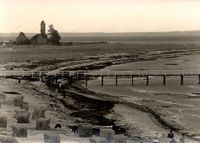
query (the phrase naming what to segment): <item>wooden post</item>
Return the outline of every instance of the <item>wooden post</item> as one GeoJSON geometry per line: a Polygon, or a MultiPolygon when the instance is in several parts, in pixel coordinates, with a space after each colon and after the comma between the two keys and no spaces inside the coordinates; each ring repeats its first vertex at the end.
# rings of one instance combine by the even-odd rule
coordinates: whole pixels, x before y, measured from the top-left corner
{"type": "Polygon", "coordinates": [[[198,85],[199,83],[200,85],[200,75],[198,75],[199,81],[198,85]]]}
{"type": "Polygon", "coordinates": [[[64,77],[64,72],[62,70],[61,75],[62,73],[62,77],[64,77]]]}
{"type": "Polygon", "coordinates": [[[116,87],[118,84],[118,75],[114,76],[116,77],[116,87]]]}
{"type": "Polygon", "coordinates": [[[185,76],[181,75],[181,85],[183,85],[184,81],[184,77],[185,76]]]}
{"type": "Polygon", "coordinates": [[[85,81],[86,80],[85,84],[87,87],[87,83],[88,77],[86,74],[85,79],[86,77],[85,81]]]}
{"type": "Polygon", "coordinates": [[[69,85],[72,85],[73,81],[73,79],[72,75],[70,76],[69,77],[69,85]]]}
{"type": "Polygon", "coordinates": [[[18,83],[21,83],[21,78],[18,78],[18,83]]]}
{"type": "Polygon", "coordinates": [[[134,76],[132,74],[132,87],[134,84],[134,76]]]}
{"type": "Polygon", "coordinates": [[[26,76],[25,75],[24,70],[22,73],[22,77],[26,76]]]}
{"type": "Polygon", "coordinates": [[[146,86],[150,85],[149,84],[149,76],[147,74],[146,79],[146,86]]]}
{"type": "Polygon", "coordinates": [[[105,85],[104,84],[104,76],[102,74],[101,79],[101,86],[105,85]]]}
{"type": "Polygon", "coordinates": [[[166,75],[163,75],[163,85],[166,85],[166,75]]]}
{"type": "Polygon", "coordinates": [[[44,80],[43,81],[44,77],[42,76],[41,75],[40,80],[42,83],[44,80]]]}
{"type": "Polygon", "coordinates": [[[42,75],[40,70],[39,74],[39,78],[41,78],[41,74],[42,75]]]}

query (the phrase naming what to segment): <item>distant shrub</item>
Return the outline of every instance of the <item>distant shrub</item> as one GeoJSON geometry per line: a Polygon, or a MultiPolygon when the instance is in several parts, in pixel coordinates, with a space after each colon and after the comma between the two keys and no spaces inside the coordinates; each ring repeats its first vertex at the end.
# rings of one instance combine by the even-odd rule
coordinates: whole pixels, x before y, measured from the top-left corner
{"type": "Polygon", "coordinates": [[[60,43],[61,38],[57,30],[55,30],[52,24],[50,25],[49,26],[49,31],[48,29],[50,37],[49,38],[49,42],[55,45],[61,44],[60,43]]]}

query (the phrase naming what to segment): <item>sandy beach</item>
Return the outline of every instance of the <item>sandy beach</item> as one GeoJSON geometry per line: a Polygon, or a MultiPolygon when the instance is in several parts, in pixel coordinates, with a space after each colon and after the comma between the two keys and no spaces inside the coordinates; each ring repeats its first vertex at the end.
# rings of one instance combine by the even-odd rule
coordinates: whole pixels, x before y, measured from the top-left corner
{"type": "MultiPolygon", "coordinates": [[[[185,77],[184,81],[184,85],[180,85],[180,77],[168,77],[166,81],[166,86],[162,85],[162,78],[156,77],[150,78],[149,86],[146,86],[146,78],[134,78],[134,86],[131,86],[131,78],[125,78],[123,77],[118,79],[118,86],[115,86],[115,78],[110,78],[104,79],[104,86],[101,86],[101,79],[91,80],[88,84],[87,88],[93,91],[110,95],[112,98],[116,97],[125,103],[131,104],[132,103],[138,105],[147,107],[151,109],[155,112],[170,126],[176,129],[181,133],[187,133],[189,136],[198,138],[199,136],[199,107],[199,90],[198,77],[185,77]]],[[[172,60],[170,59],[164,59],[148,61],[135,62],[126,64],[116,65],[106,68],[101,71],[103,73],[122,73],[139,72],[143,73],[144,71],[148,73],[163,72],[169,72],[174,70],[175,73],[180,71],[184,73],[191,72],[199,69],[199,56],[191,56],[181,56],[172,60]],[[189,69],[193,69],[190,72],[189,69]],[[154,70],[157,68],[159,70],[154,70]]],[[[151,115],[145,114],[145,115],[150,117],[145,117],[141,112],[138,116],[138,112],[124,105],[116,105],[113,109],[117,114],[122,114],[123,119],[121,124],[127,124],[131,129],[133,133],[136,132],[139,134],[146,136],[155,136],[159,135],[166,134],[166,130],[163,130],[158,123],[155,122],[155,119],[151,118],[151,115]],[[140,123],[141,120],[143,120],[142,125],[140,123]],[[145,120],[148,118],[149,121],[145,120]],[[143,129],[141,132],[140,128],[143,129]],[[136,118],[141,117],[138,119],[136,118]]],[[[120,120],[117,116],[112,117],[120,120]]]]}
{"type": "Polygon", "coordinates": [[[98,0],[0,0],[0,91],[0,143],[200,143],[200,12],[200,0],[98,0]]]}
{"type": "MultiPolygon", "coordinates": [[[[119,79],[119,86],[116,87],[113,83],[114,79],[105,79],[105,86],[100,86],[100,78],[90,80],[86,89],[80,86],[85,81],[75,81],[72,87],[66,89],[68,96],[64,99],[59,95],[60,100],[64,114],[55,112],[47,111],[47,116],[52,118],[51,124],[54,124],[61,119],[63,124],[80,124],[84,123],[95,125],[111,125],[115,120],[116,124],[126,129],[126,134],[130,137],[138,136],[150,140],[159,138],[168,133],[170,128],[177,129],[177,141],[180,138],[179,133],[187,133],[189,137],[198,138],[199,134],[199,126],[198,122],[199,118],[198,112],[199,106],[199,102],[198,97],[200,92],[198,88],[198,81],[197,77],[191,78],[185,78],[183,86],[180,86],[180,78],[167,78],[167,86],[162,86],[162,79],[150,77],[150,86],[145,86],[145,80],[141,78],[134,79],[134,86],[131,86],[131,79],[119,79]],[[158,114],[161,119],[154,116],[158,114]],[[146,111],[146,108],[151,109],[146,111]],[[96,112],[91,112],[93,110],[96,112]]],[[[199,54],[200,52],[199,45],[169,44],[168,46],[160,44],[147,45],[135,44],[99,44],[101,45],[57,47],[52,47],[40,46],[36,48],[32,46],[28,47],[11,47],[8,49],[4,49],[0,52],[2,60],[1,71],[19,71],[23,70],[32,71],[68,71],[85,70],[92,73],[99,72],[131,72],[135,71],[139,72],[143,72],[156,70],[161,72],[166,71],[171,71],[178,72],[182,70],[193,72],[198,72],[199,68],[199,54]],[[28,54],[28,51],[32,51],[34,54],[28,54]],[[50,50],[50,47],[52,52],[46,52],[50,50]],[[56,48],[56,54],[53,52],[56,48]],[[15,55],[20,55],[20,58],[15,55]],[[82,47],[85,49],[81,51],[82,47]]],[[[38,105],[45,106],[52,102],[51,94],[57,94],[53,91],[50,91],[43,82],[35,82],[22,80],[22,84],[18,84],[17,80],[9,79],[2,79],[2,92],[6,89],[12,91],[17,87],[16,91],[24,95],[27,102],[30,101],[31,108],[38,105]]],[[[75,136],[68,131],[66,136],[75,136]]],[[[194,143],[199,141],[188,142],[194,143]]],[[[34,135],[34,133],[29,135],[34,135]]]]}

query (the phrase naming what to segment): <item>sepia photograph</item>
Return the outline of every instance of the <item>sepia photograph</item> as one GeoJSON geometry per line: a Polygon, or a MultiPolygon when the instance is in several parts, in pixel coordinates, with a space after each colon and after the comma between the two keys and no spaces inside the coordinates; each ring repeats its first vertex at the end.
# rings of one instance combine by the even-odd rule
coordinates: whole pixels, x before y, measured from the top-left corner
{"type": "Polygon", "coordinates": [[[200,143],[200,0],[0,0],[0,143],[200,143]]]}

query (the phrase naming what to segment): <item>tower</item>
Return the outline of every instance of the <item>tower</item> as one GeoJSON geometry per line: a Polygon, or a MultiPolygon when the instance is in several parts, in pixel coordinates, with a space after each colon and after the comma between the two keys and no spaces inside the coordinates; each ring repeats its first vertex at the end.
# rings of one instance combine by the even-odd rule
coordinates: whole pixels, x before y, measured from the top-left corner
{"type": "Polygon", "coordinates": [[[41,27],[40,32],[41,30],[41,34],[42,36],[46,35],[45,29],[45,25],[46,25],[44,21],[42,21],[40,25],[41,27]]]}

